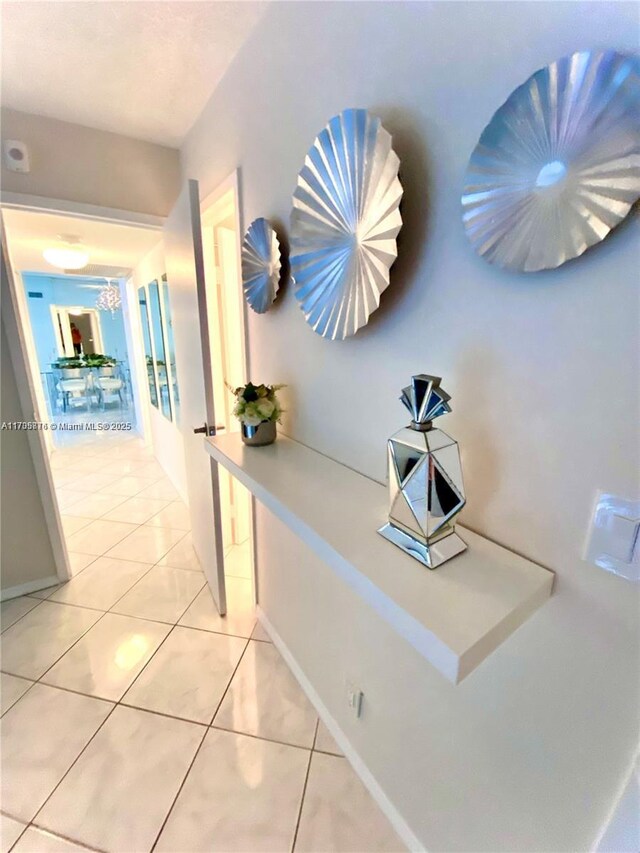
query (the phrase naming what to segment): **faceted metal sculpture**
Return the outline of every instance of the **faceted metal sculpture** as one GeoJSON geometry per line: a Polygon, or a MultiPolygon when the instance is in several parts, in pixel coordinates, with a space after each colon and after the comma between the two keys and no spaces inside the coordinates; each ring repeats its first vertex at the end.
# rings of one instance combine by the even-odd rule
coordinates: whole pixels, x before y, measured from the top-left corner
{"type": "Polygon", "coordinates": [[[378,530],[383,536],[429,568],[433,569],[465,550],[467,546],[454,531],[454,518],[466,504],[459,453],[457,443],[441,430],[433,428],[432,423],[435,418],[451,411],[449,404],[450,397],[440,386],[441,378],[424,374],[413,376],[411,385],[403,389],[401,400],[411,414],[413,422],[388,440],[388,463],[390,498],[389,521],[378,530]]]}
{"type": "Polygon", "coordinates": [[[379,120],[363,109],[348,109],[332,119],[316,139],[308,153],[294,193],[291,220],[291,268],[296,294],[306,320],[315,332],[333,340],[346,338],[366,324],[370,315],[379,305],[381,292],[389,285],[389,270],[397,256],[396,237],[402,225],[399,207],[403,189],[398,178],[399,160],[392,148],[392,139],[379,120]]]}
{"type": "Polygon", "coordinates": [[[281,267],[281,257],[279,243],[275,232],[266,219],[258,218],[251,223],[244,237],[241,256],[243,288],[245,297],[250,307],[257,313],[265,313],[274,301],[279,287],[281,267]]]}
{"type": "Polygon", "coordinates": [[[536,72],[509,96],[484,130],[469,162],[462,199],[464,223],[468,237],[478,253],[491,263],[513,270],[529,272],[558,267],[600,241],[625,217],[640,194],[640,58],[609,51],[586,51],[567,56],[536,72]]]}

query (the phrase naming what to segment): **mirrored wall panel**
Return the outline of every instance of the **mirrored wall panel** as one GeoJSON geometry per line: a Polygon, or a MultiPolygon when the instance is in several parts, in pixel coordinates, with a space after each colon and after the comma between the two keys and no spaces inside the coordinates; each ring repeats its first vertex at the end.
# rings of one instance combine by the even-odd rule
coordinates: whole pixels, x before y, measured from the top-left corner
{"type": "Polygon", "coordinates": [[[160,287],[157,279],[148,284],[149,302],[149,310],[153,339],[155,347],[155,359],[160,407],[161,412],[167,419],[171,420],[172,415],[166,353],[165,339],[162,319],[160,295],[160,287]]]}
{"type": "Polygon", "coordinates": [[[145,286],[138,289],[138,298],[142,330],[149,391],[151,403],[158,408],[158,392],[157,387],[151,334],[146,290],[145,286]]]}
{"type": "Polygon", "coordinates": [[[166,334],[166,358],[169,368],[169,377],[171,385],[172,395],[172,406],[175,425],[179,425],[180,402],[176,366],[175,346],[170,303],[168,283],[166,273],[161,280],[161,306],[164,322],[164,327],[166,334]]]}

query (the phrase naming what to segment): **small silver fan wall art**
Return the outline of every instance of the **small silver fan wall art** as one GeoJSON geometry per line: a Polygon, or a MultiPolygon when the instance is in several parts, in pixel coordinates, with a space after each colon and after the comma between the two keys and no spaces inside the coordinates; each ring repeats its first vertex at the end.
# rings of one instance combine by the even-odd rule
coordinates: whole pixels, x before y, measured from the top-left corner
{"type": "Polygon", "coordinates": [[[258,218],[251,223],[244,237],[241,256],[243,291],[249,305],[257,314],[265,313],[274,301],[279,287],[281,271],[281,258],[280,245],[275,231],[265,218],[258,218]]]}
{"type": "Polygon", "coordinates": [[[358,332],[379,305],[381,294],[389,284],[389,270],[397,256],[396,238],[402,225],[399,208],[403,190],[398,177],[399,159],[392,147],[392,139],[379,119],[364,109],[348,109],[333,118],[318,136],[307,155],[294,192],[291,219],[291,270],[296,295],[307,322],[317,334],[333,340],[341,340],[358,332]]]}
{"type": "Polygon", "coordinates": [[[609,51],[580,51],[540,69],[510,95],[485,128],[468,164],[462,198],[464,227],[475,250],[489,262],[510,270],[529,272],[555,268],[576,257],[601,240],[624,219],[640,194],[640,57],[609,51]]]}

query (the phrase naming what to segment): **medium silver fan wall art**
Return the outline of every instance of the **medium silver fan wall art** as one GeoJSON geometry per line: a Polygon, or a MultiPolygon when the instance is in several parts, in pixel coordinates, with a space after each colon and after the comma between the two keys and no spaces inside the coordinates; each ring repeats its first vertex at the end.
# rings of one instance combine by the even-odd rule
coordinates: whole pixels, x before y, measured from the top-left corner
{"type": "Polygon", "coordinates": [[[241,255],[243,291],[249,306],[257,313],[266,313],[275,299],[279,286],[281,270],[281,258],[280,245],[275,231],[265,218],[258,218],[251,223],[244,237],[241,255]]]}
{"type": "Polygon", "coordinates": [[[291,219],[291,270],[296,295],[306,320],[315,332],[329,339],[343,339],[356,333],[379,305],[381,294],[389,284],[389,270],[397,256],[396,238],[402,225],[399,208],[403,190],[398,177],[399,159],[392,147],[392,138],[377,118],[364,109],[348,109],[333,118],[318,136],[307,155],[294,192],[291,219]]]}
{"type": "Polygon", "coordinates": [[[640,58],[611,51],[585,51],[566,56],[536,72],[509,96],[484,130],[468,164],[462,198],[464,227],[473,246],[487,261],[507,269],[528,272],[555,268],[583,253],[602,239],[624,219],[640,194],[640,58]]]}

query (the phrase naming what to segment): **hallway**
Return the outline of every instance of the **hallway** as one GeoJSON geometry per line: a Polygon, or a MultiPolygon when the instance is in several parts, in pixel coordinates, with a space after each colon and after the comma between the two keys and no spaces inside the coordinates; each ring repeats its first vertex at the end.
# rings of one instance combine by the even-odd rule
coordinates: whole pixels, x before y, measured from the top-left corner
{"type": "Polygon", "coordinates": [[[190,541],[189,512],[159,465],[139,439],[107,432],[77,435],[75,443],[53,453],[52,466],[74,574],[71,582],[2,604],[2,853],[94,850],[187,853],[194,851],[383,851],[405,849],[352,770],[255,617],[247,555],[240,547],[227,556],[229,615],[219,618],[190,541]]]}

